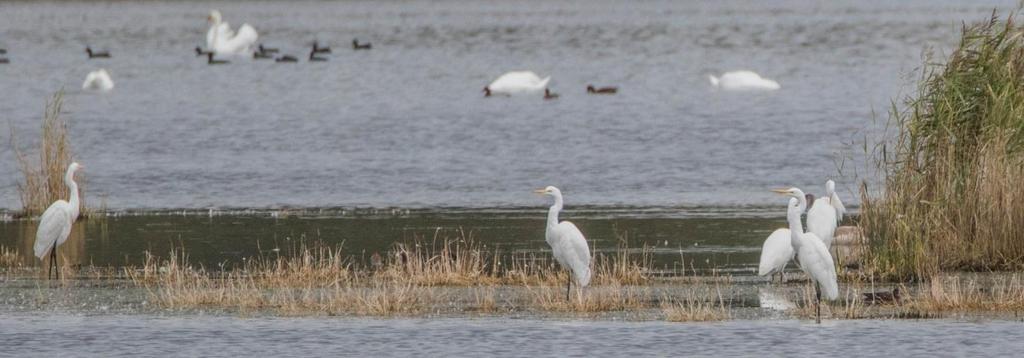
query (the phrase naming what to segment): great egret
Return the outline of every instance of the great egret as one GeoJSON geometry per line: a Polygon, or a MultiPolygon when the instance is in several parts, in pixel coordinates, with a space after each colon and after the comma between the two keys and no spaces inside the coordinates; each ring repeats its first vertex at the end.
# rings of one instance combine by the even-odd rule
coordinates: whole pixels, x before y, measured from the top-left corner
{"type": "Polygon", "coordinates": [[[798,200],[790,190],[779,189],[774,191],[791,197],[787,210],[787,218],[791,233],[791,242],[797,254],[797,259],[802,270],[808,275],[815,286],[816,294],[816,306],[817,322],[820,323],[820,302],[823,291],[827,300],[835,300],[839,297],[837,278],[833,259],[824,245],[813,233],[804,233],[800,217],[801,209],[798,200]]]}
{"type": "Polygon", "coordinates": [[[752,71],[740,70],[742,71],[736,71],[727,72],[718,77],[711,75],[708,76],[713,87],[730,91],[768,90],[777,90],[781,87],[776,81],[764,78],[752,71]]]}
{"type": "Polygon", "coordinates": [[[82,166],[76,162],[69,165],[64,180],[70,192],[69,201],[57,200],[47,208],[41,216],[34,245],[35,256],[42,259],[49,250],[51,258],[48,270],[48,278],[51,277],[50,267],[54,268],[58,280],[60,275],[56,252],[57,247],[65,242],[68,238],[73,224],[79,214],[79,196],[77,184],[74,180],[74,175],[82,166]]]}
{"type": "Polygon", "coordinates": [[[515,71],[505,73],[484,88],[485,97],[494,94],[512,95],[521,93],[542,91],[546,88],[551,78],[550,76],[542,79],[532,71],[515,71]]]}
{"type": "Polygon", "coordinates": [[[845,212],[845,208],[835,191],[835,183],[831,180],[827,180],[826,185],[826,196],[810,202],[810,206],[807,212],[807,229],[818,236],[826,246],[827,248],[831,248],[835,237],[835,232],[842,217],[845,212]]]}
{"type": "Polygon", "coordinates": [[[773,275],[777,273],[781,276],[780,281],[784,281],[784,270],[789,261],[793,259],[795,254],[791,241],[791,234],[789,228],[781,228],[774,231],[764,242],[761,253],[758,274],[760,276],[766,276],[773,275]]]}
{"type": "Polygon", "coordinates": [[[248,24],[243,24],[236,33],[232,30],[227,22],[222,22],[222,18],[221,13],[217,10],[211,10],[207,20],[211,25],[207,34],[207,46],[208,50],[219,55],[247,55],[254,51],[250,48],[255,45],[258,39],[258,35],[254,28],[248,24]]]}
{"type": "Polygon", "coordinates": [[[591,258],[588,244],[580,230],[572,223],[568,221],[558,222],[558,215],[563,207],[563,198],[559,189],[553,186],[533,191],[538,194],[554,197],[554,204],[550,207],[548,215],[545,235],[546,241],[550,246],[554,257],[563,267],[570,271],[570,275],[567,287],[566,299],[568,300],[573,276],[575,276],[578,287],[586,287],[589,283],[591,276],[590,262],[591,258]]]}
{"type": "Polygon", "coordinates": [[[114,84],[108,72],[104,69],[98,69],[87,74],[87,75],[82,85],[82,89],[87,90],[94,90],[104,92],[112,90],[114,86],[114,84]]]}

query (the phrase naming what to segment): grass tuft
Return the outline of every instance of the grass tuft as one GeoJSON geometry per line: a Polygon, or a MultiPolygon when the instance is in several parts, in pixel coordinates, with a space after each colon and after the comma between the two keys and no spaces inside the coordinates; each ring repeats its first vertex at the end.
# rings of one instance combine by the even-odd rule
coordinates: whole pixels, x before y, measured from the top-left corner
{"type": "MultiPolygon", "coordinates": [[[[63,90],[55,93],[46,103],[42,124],[42,134],[40,139],[38,164],[19,149],[15,140],[16,136],[12,126],[10,141],[15,153],[19,168],[23,176],[23,181],[18,184],[18,188],[22,205],[22,215],[27,216],[39,215],[54,201],[68,198],[69,194],[63,180],[67,167],[71,164],[73,153],[71,149],[67,121],[61,116],[63,105],[63,90]]],[[[80,200],[85,208],[85,177],[81,173],[75,176],[80,188],[80,200]]]]}

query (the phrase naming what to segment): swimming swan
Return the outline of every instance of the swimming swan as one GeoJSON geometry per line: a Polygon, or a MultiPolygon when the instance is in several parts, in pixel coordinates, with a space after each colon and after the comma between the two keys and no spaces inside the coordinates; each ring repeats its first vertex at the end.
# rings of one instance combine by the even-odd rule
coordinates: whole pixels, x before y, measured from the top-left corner
{"type": "Polygon", "coordinates": [[[709,75],[710,83],[716,88],[732,91],[757,90],[777,90],[781,88],[777,81],[763,78],[755,72],[745,71],[733,71],[722,74],[720,78],[713,75],[709,75]]]}
{"type": "Polygon", "coordinates": [[[110,91],[115,86],[108,72],[104,69],[100,69],[91,72],[87,75],[82,87],[83,90],[95,90],[103,92],[110,91]]]}
{"type": "Polygon", "coordinates": [[[258,36],[254,28],[247,24],[243,24],[239,29],[237,34],[231,29],[228,23],[222,21],[221,13],[217,10],[211,10],[208,20],[211,25],[207,35],[207,48],[218,55],[247,55],[253,52],[252,48],[257,42],[258,36]]]}
{"type": "Polygon", "coordinates": [[[510,95],[528,92],[542,91],[546,88],[551,78],[550,76],[542,79],[532,71],[515,71],[505,73],[484,88],[485,97],[494,94],[499,94],[510,95]]]}

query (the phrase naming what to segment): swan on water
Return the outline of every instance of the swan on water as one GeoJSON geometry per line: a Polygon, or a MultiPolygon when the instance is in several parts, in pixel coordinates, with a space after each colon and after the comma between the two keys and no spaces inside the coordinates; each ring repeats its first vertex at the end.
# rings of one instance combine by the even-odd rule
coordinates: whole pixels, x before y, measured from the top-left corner
{"type": "Polygon", "coordinates": [[[87,90],[95,90],[104,92],[109,91],[115,86],[109,74],[105,69],[98,69],[87,74],[86,78],[82,85],[82,89],[87,90]]]}
{"type": "Polygon", "coordinates": [[[718,77],[709,74],[710,81],[713,87],[729,91],[760,90],[776,90],[780,89],[779,83],[773,80],[763,78],[758,74],[753,71],[735,71],[727,72],[718,77]]]}
{"type": "Polygon", "coordinates": [[[221,13],[217,10],[211,10],[208,19],[210,27],[207,33],[207,49],[219,55],[249,55],[253,52],[252,48],[256,43],[258,39],[257,33],[253,27],[248,24],[243,24],[239,29],[237,33],[231,29],[229,24],[223,21],[221,13]]]}
{"type": "Polygon", "coordinates": [[[531,71],[515,71],[505,73],[486,86],[483,91],[487,97],[496,94],[511,95],[522,93],[542,91],[546,88],[551,78],[550,76],[542,79],[538,75],[531,71]]]}

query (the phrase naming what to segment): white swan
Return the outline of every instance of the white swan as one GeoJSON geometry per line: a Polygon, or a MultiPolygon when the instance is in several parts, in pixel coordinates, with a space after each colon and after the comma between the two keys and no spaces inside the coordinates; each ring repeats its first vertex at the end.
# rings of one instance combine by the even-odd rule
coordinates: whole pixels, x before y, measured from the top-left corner
{"type": "Polygon", "coordinates": [[[82,85],[82,90],[94,90],[103,92],[110,91],[115,86],[108,72],[104,69],[98,69],[100,70],[91,71],[86,77],[82,85]]]}
{"type": "Polygon", "coordinates": [[[254,28],[247,24],[243,24],[239,29],[237,34],[232,30],[227,22],[222,22],[221,13],[217,10],[211,10],[209,15],[208,20],[211,25],[207,34],[207,49],[218,55],[248,55],[254,52],[251,47],[255,45],[258,39],[258,35],[254,28]]]}
{"type": "Polygon", "coordinates": [[[541,91],[546,88],[551,78],[550,76],[541,79],[538,75],[531,71],[513,71],[503,74],[483,89],[485,96],[489,96],[493,94],[499,94],[510,95],[522,93],[541,91]]]}
{"type": "Polygon", "coordinates": [[[742,70],[727,72],[718,77],[709,74],[710,83],[716,88],[732,91],[755,90],[777,90],[781,88],[778,82],[769,79],[763,78],[756,72],[742,70]]]}

